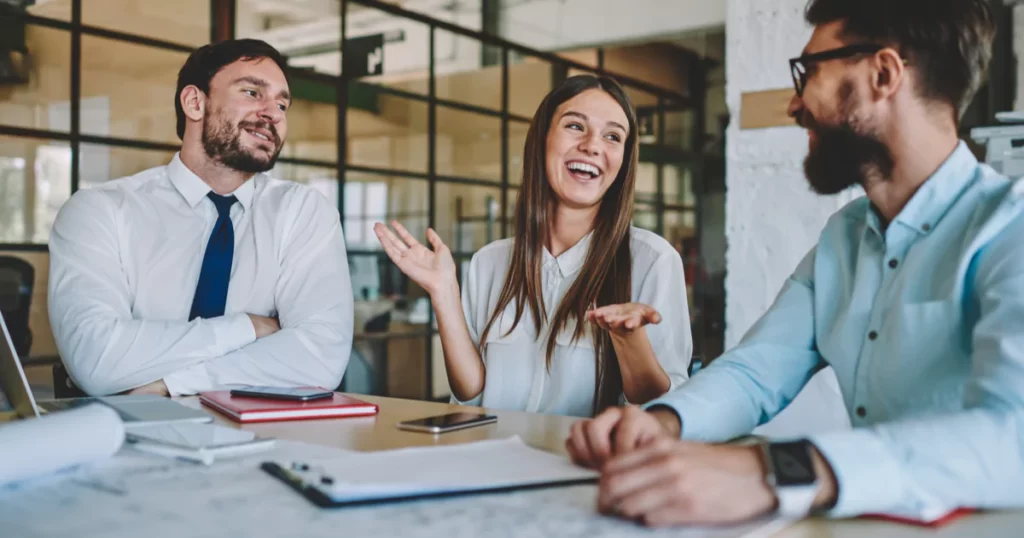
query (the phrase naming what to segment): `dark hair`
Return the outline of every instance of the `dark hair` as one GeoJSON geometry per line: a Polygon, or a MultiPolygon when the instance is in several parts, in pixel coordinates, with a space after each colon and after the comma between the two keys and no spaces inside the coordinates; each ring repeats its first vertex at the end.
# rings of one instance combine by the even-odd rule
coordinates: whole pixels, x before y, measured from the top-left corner
{"type": "MultiPolygon", "coordinates": [[[[515,212],[515,231],[509,269],[495,308],[481,335],[479,350],[483,353],[488,333],[508,305],[515,301],[515,316],[511,331],[519,324],[526,308],[530,309],[537,334],[541,333],[541,320],[552,319],[546,349],[547,364],[549,368],[558,335],[571,319],[576,320],[573,343],[585,335],[586,311],[593,305],[602,306],[626,303],[631,300],[632,266],[629,235],[633,212],[639,146],[636,115],[632,104],[624,90],[613,78],[579,75],[568,78],[544,98],[534,116],[525,141],[523,175],[515,212]],[[549,236],[555,195],[547,179],[546,156],[547,138],[559,106],[587,90],[601,90],[613,97],[627,115],[629,131],[625,142],[623,160],[618,175],[602,199],[595,222],[593,238],[580,273],[558,305],[544,305],[541,278],[543,250],[549,236]],[[549,317],[548,307],[554,307],[554,314],[549,317]]],[[[594,413],[617,404],[622,393],[622,379],[612,342],[607,332],[594,330],[593,337],[596,359],[595,394],[593,402],[594,413]]]]}
{"type": "Polygon", "coordinates": [[[186,118],[180,100],[181,90],[190,85],[194,85],[208,95],[210,90],[210,81],[224,67],[239,60],[247,61],[264,58],[268,58],[274,62],[287,74],[287,62],[284,56],[272,46],[262,40],[250,39],[237,39],[218,42],[205,45],[194,51],[188,58],[180,70],[178,76],[174,102],[177,118],[177,136],[183,140],[186,122],[186,118]]]}
{"type": "Polygon", "coordinates": [[[991,56],[995,30],[992,12],[988,0],[809,0],[804,16],[809,24],[818,25],[839,21],[844,22],[843,36],[852,40],[865,41],[893,47],[908,61],[908,66],[921,76],[917,91],[924,98],[949,104],[954,107],[958,118],[967,107],[984,81],[991,56]]]}

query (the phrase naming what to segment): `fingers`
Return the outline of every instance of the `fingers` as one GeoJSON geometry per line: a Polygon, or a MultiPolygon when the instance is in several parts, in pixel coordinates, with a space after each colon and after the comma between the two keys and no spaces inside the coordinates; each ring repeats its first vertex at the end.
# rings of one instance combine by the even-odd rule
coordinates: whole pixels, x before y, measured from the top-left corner
{"type": "Polygon", "coordinates": [[[441,238],[432,228],[428,228],[427,233],[427,238],[433,248],[435,252],[440,252],[449,250],[448,248],[441,238]]]}
{"type": "Polygon", "coordinates": [[[399,222],[393,220],[391,224],[398,234],[398,235],[405,243],[410,248],[420,246],[419,241],[409,233],[407,229],[399,222]]]}
{"type": "Polygon", "coordinates": [[[616,427],[614,445],[614,453],[619,456],[645,445],[651,440],[659,437],[662,432],[661,426],[655,418],[636,406],[631,405],[624,409],[622,418],[616,427]]]}
{"type": "Polygon", "coordinates": [[[630,472],[610,477],[602,478],[599,491],[598,509],[604,513],[613,513],[629,519],[642,519],[648,515],[674,503],[676,494],[676,476],[666,471],[667,462],[663,458],[630,472]]]}
{"type": "Polygon", "coordinates": [[[394,263],[400,264],[404,253],[409,248],[389,230],[385,225],[379,223],[374,226],[374,230],[385,252],[394,263]]]}
{"type": "Polygon", "coordinates": [[[639,448],[620,454],[606,463],[602,470],[605,473],[613,474],[623,472],[634,467],[641,465],[649,459],[662,456],[672,451],[681,445],[681,442],[667,437],[664,437],[639,448]]]}
{"type": "Polygon", "coordinates": [[[587,319],[591,322],[597,325],[602,329],[610,332],[611,328],[605,319],[603,315],[594,310],[587,312],[587,319]]]}
{"type": "MultiPolygon", "coordinates": [[[[633,466],[625,467],[618,467],[613,471],[611,467],[606,465],[599,484],[598,508],[604,512],[614,511],[622,513],[622,503],[631,497],[668,479],[676,479],[682,461],[680,456],[674,456],[672,450],[662,450],[660,446],[658,449],[643,449],[629,454],[633,466]]],[[[634,511],[630,516],[642,515],[643,511],[634,511]]]]}
{"type": "Polygon", "coordinates": [[[593,419],[578,422],[571,427],[568,449],[571,445],[570,454],[577,463],[588,467],[595,468],[599,467],[612,456],[611,435],[621,417],[621,409],[612,407],[593,419]]]}
{"type": "Polygon", "coordinates": [[[653,324],[659,324],[662,320],[662,316],[658,311],[651,307],[643,304],[642,315],[643,319],[648,323],[653,324]]]}
{"type": "Polygon", "coordinates": [[[578,465],[586,467],[595,467],[593,457],[590,452],[589,446],[583,431],[587,420],[583,420],[573,423],[570,429],[570,434],[566,441],[566,448],[572,461],[578,465]]]}
{"type": "Polygon", "coordinates": [[[588,312],[588,319],[609,331],[626,332],[638,329],[648,324],[659,324],[662,320],[662,316],[650,306],[638,303],[630,303],[618,305],[610,305],[594,309],[588,312]]]}

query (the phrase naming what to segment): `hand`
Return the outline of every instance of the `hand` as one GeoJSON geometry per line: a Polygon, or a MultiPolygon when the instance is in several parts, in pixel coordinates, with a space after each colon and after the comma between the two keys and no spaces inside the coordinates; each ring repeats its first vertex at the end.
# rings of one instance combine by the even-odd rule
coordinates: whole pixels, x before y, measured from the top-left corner
{"type": "Polygon", "coordinates": [[[397,236],[383,223],[374,224],[374,230],[387,255],[399,268],[404,273],[430,294],[432,298],[439,292],[450,290],[457,283],[455,263],[450,251],[433,229],[428,229],[427,237],[434,250],[432,251],[421,244],[397,221],[391,221],[397,236]]]}
{"type": "Polygon", "coordinates": [[[248,314],[253,325],[257,339],[265,337],[280,331],[279,321],[275,318],[252,314],[248,314]]]}
{"type": "Polygon", "coordinates": [[[587,320],[596,324],[613,335],[624,336],[631,334],[632,332],[649,324],[659,324],[662,320],[662,316],[650,306],[638,303],[628,303],[626,304],[604,306],[587,312],[587,320]]]}
{"type": "Polygon", "coordinates": [[[128,391],[128,394],[134,395],[145,394],[150,394],[167,397],[169,396],[169,392],[163,380],[158,380],[153,382],[128,391]]]}
{"type": "Polygon", "coordinates": [[[740,447],[694,443],[662,438],[641,449],[615,458],[604,466],[599,485],[598,509],[603,513],[618,515],[653,527],[686,524],[706,525],[736,523],[767,514],[777,507],[777,498],[765,479],[765,470],[758,447],[740,447]]]}
{"type": "Polygon", "coordinates": [[[569,437],[566,441],[566,448],[572,460],[579,465],[592,468],[599,468],[614,455],[624,454],[649,444],[659,439],[678,439],[680,429],[679,420],[674,411],[667,409],[656,409],[648,413],[633,405],[621,408],[610,408],[593,419],[578,421],[572,425],[569,437]]]}

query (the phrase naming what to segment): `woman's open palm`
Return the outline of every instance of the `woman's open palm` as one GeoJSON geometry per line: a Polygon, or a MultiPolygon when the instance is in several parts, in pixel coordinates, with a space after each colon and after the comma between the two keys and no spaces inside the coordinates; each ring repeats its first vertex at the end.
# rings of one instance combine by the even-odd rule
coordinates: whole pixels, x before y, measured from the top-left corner
{"type": "Polygon", "coordinates": [[[445,289],[456,281],[456,266],[450,251],[436,232],[428,228],[427,237],[434,250],[429,249],[418,241],[398,221],[391,221],[394,232],[382,223],[375,224],[374,230],[387,255],[398,266],[401,271],[432,295],[437,291],[445,289]]]}

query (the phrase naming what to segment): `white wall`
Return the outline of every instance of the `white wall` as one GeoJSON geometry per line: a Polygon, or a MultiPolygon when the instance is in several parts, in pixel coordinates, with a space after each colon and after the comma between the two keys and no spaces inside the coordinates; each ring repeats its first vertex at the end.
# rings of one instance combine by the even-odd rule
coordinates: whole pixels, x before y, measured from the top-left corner
{"type": "Polygon", "coordinates": [[[638,42],[666,35],[674,36],[684,32],[722,26],[725,20],[726,0],[569,0],[504,0],[501,17],[501,33],[504,38],[542,50],[558,50],[625,42],[638,42]]]}
{"type": "MultiPolygon", "coordinates": [[[[739,130],[741,93],[789,87],[791,83],[787,59],[799,55],[811,33],[803,19],[804,0],[727,0],[727,102],[733,118],[727,135],[726,224],[727,247],[726,308],[726,348],[734,346],[754,322],[767,310],[785,281],[799,262],[815,244],[826,219],[855,196],[821,197],[811,191],[802,173],[802,162],[807,152],[807,137],[803,130],[795,126],[756,130],[739,130]]],[[[781,435],[841,427],[849,424],[831,371],[818,377],[767,431],[781,435]]]]}

